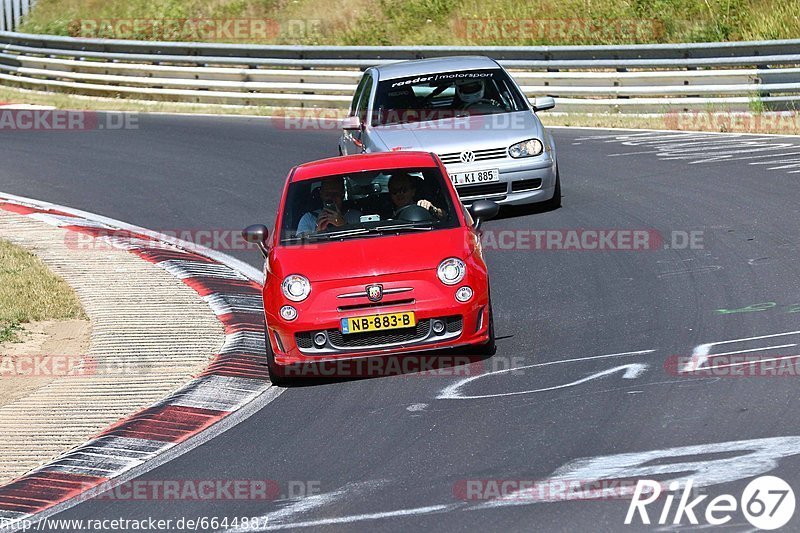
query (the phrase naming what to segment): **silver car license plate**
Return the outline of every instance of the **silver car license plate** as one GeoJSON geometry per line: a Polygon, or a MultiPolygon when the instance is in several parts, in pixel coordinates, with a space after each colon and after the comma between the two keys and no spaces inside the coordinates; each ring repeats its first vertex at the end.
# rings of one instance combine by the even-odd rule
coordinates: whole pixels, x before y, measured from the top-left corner
{"type": "Polygon", "coordinates": [[[475,184],[491,182],[496,182],[500,180],[499,173],[499,169],[487,169],[458,173],[451,173],[450,178],[454,185],[460,185],[475,184]]]}

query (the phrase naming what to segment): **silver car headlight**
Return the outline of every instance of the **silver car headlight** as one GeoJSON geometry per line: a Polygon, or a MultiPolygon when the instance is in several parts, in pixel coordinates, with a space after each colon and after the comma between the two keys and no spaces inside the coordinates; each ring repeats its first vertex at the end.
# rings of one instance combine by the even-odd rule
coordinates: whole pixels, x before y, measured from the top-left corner
{"type": "Polygon", "coordinates": [[[441,262],[437,269],[437,275],[440,281],[446,285],[454,285],[460,282],[464,277],[466,273],[466,264],[461,260],[457,258],[448,258],[441,262]]]}
{"type": "Polygon", "coordinates": [[[291,301],[298,302],[305,300],[309,295],[311,291],[311,285],[307,278],[301,275],[294,274],[286,277],[281,285],[284,296],[291,301]]]}
{"type": "Polygon", "coordinates": [[[509,147],[509,155],[513,158],[522,158],[540,155],[543,151],[544,147],[542,142],[537,139],[531,139],[514,144],[509,147]]]}

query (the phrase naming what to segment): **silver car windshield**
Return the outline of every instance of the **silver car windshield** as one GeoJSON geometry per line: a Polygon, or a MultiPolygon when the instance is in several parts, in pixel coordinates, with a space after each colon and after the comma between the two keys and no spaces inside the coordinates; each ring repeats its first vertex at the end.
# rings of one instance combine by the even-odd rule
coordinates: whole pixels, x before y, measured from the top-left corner
{"type": "Polygon", "coordinates": [[[421,122],[473,115],[508,113],[527,109],[524,98],[519,92],[505,71],[501,69],[478,70],[449,72],[387,80],[379,82],[373,107],[372,125],[377,126],[421,122]]]}

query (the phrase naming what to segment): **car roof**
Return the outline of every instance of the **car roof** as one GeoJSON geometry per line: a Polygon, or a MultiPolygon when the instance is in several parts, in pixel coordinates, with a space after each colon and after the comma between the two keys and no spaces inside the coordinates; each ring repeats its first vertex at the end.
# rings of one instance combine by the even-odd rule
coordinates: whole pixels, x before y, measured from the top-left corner
{"type": "Polygon", "coordinates": [[[431,153],[418,151],[399,151],[391,152],[343,156],[314,161],[297,166],[291,175],[291,181],[294,182],[335,175],[357,172],[399,168],[429,168],[436,167],[437,163],[431,153]]]}
{"type": "Polygon", "coordinates": [[[493,59],[485,56],[453,56],[447,57],[426,59],[397,62],[373,67],[378,73],[379,80],[385,80],[420,75],[439,73],[452,71],[471,70],[494,68],[500,67],[493,59]]]}

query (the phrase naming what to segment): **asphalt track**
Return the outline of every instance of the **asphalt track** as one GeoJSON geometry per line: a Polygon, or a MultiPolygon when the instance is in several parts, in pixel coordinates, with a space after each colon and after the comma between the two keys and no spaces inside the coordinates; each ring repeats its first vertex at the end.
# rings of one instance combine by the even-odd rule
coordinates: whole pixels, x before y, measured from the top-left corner
{"type": "MultiPolygon", "coordinates": [[[[628,500],[563,500],[551,491],[537,498],[520,495],[502,504],[461,497],[465,480],[590,480],[598,478],[692,478],[710,496],[727,493],[739,496],[750,478],[770,472],[800,489],[800,439],[784,438],[800,435],[797,379],[789,377],[685,377],[664,368],[669,357],[736,352],[770,355],[796,355],[799,333],[706,346],[713,343],[799,331],[798,190],[792,153],[800,151],[800,140],[762,137],[741,139],[710,135],[652,133],[621,139],[618,133],[600,130],[555,129],[563,187],[563,208],[550,212],[516,213],[486,224],[485,230],[655,230],[666,239],[654,250],[487,250],[498,339],[498,355],[482,363],[482,376],[457,388],[463,376],[403,376],[323,383],[289,389],[251,419],[142,477],[146,480],[276,480],[281,484],[310,481],[321,493],[312,499],[265,501],[87,501],[54,517],[58,519],[241,517],[270,516],[269,528],[338,531],[579,531],[653,530],[656,526],[623,526],[628,500]],[[702,246],[674,249],[671,232],[702,232],[702,246]],[[490,373],[514,363],[519,371],[490,373]],[[568,466],[578,458],[605,458],[568,466]],[[765,302],[775,303],[742,311],[746,306],[765,302]]],[[[281,131],[264,119],[142,116],[137,130],[78,132],[0,132],[0,187],[2,191],[79,208],[159,231],[208,228],[235,230],[258,221],[272,225],[284,177],[293,164],[335,154],[337,132],[281,131]]],[[[260,268],[257,251],[225,251],[260,268]]],[[[738,511],[726,531],[753,530],[738,511]]],[[[800,521],[796,516],[785,528],[797,531],[800,521]]],[[[649,513],[656,522],[662,504],[649,513]]]]}

